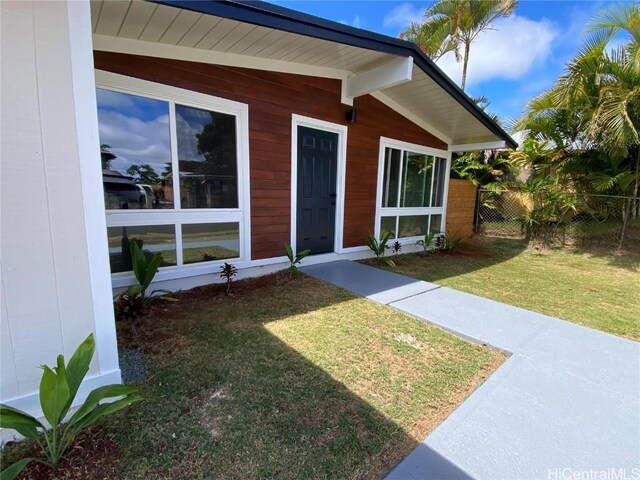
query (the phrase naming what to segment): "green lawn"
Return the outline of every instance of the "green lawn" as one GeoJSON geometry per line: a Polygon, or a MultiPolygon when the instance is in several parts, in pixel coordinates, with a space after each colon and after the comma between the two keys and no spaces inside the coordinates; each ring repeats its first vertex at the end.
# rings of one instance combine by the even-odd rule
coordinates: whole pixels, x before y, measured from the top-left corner
{"type": "MultiPolygon", "coordinates": [[[[141,348],[149,359],[149,373],[138,385],[146,400],[108,420],[74,450],[63,472],[82,471],[80,477],[71,473],[64,478],[288,478],[380,478],[414,448],[432,430],[504,360],[503,354],[461,339],[439,329],[304,275],[289,281],[287,274],[239,283],[233,297],[224,297],[211,288],[182,295],[179,303],[157,303],[153,311],[132,329],[125,323],[119,323],[120,345],[141,348]],[[92,465],[89,471],[74,464],[76,454],[83,465],[92,465]],[[97,442],[99,453],[86,458],[97,442]]],[[[5,449],[3,461],[11,462],[29,446],[5,449]]]]}
{"type": "Polygon", "coordinates": [[[540,254],[527,249],[525,243],[518,240],[477,238],[462,244],[454,254],[418,255],[410,254],[398,256],[396,272],[417,278],[563,319],[614,334],[640,340],[640,253],[627,253],[619,255],[611,253],[589,253],[559,249],[540,254]]]}

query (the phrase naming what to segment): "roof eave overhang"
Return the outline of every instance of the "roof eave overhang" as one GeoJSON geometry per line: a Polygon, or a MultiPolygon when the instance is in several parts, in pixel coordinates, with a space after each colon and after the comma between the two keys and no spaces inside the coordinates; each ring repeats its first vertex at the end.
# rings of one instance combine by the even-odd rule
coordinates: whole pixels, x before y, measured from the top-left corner
{"type": "Polygon", "coordinates": [[[148,0],[155,3],[231,19],[251,24],[372,50],[400,56],[411,56],[414,63],[438,85],[497,137],[504,141],[506,146],[513,149],[519,145],[474,102],[430,59],[417,47],[414,43],[359,29],[261,1],[247,0],[148,0]]]}

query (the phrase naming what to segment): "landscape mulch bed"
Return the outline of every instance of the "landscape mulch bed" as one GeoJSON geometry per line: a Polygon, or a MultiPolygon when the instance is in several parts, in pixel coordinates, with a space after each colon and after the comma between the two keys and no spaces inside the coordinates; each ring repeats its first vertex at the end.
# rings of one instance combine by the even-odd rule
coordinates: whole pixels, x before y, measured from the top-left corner
{"type": "MultiPolygon", "coordinates": [[[[119,478],[119,471],[120,455],[118,446],[112,434],[107,432],[101,427],[96,427],[79,435],[74,444],[70,447],[65,456],[55,468],[36,462],[29,464],[18,478],[22,480],[48,480],[52,479],[71,480],[90,479],[94,480],[113,479],[119,478]]],[[[33,445],[29,450],[25,449],[20,457],[32,457],[42,458],[42,454],[37,445],[33,445]]],[[[3,463],[2,468],[7,468],[3,463]]]]}

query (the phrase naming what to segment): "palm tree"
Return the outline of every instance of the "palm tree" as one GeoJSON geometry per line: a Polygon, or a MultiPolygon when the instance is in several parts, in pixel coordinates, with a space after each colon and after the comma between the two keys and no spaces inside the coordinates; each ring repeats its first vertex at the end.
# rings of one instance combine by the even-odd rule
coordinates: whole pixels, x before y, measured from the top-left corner
{"type": "Polygon", "coordinates": [[[411,41],[417,45],[428,56],[433,60],[436,61],[448,52],[455,49],[455,43],[450,37],[450,27],[448,19],[445,16],[434,20],[430,24],[411,22],[410,26],[400,34],[400,38],[411,41]]]}
{"type": "Polygon", "coordinates": [[[500,18],[507,17],[513,12],[517,5],[517,0],[437,0],[426,11],[421,24],[413,24],[399,36],[417,44],[427,55],[436,60],[449,51],[453,51],[457,61],[463,61],[463,69],[461,83],[461,89],[465,89],[470,48],[472,43],[481,32],[489,28],[494,21],[500,18]]]}
{"type": "MultiPolygon", "coordinates": [[[[637,197],[640,192],[640,28],[640,6],[636,3],[614,5],[598,13],[587,27],[588,36],[582,48],[550,90],[529,102],[526,114],[516,123],[516,129],[528,131],[530,136],[553,141],[556,146],[568,150],[567,158],[579,158],[583,161],[582,170],[578,162],[572,162],[574,166],[587,177],[591,186],[595,190],[637,197]],[[626,35],[627,43],[612,49],[611,42],[620,35],[626,35]],[[598,169],[586,169],[593,166],[597,165],[598,169]]],[[[632,200],[628,200],[623,211],[623,226],[620,239],[622,243],[632,208],[632,200]]]]}
{"type": "MultiPolygon", "coordinates": [[[[623,182],[616,172],[617,180],[608,183],[624,186],[619,193],[638,195],[640,184],[640,33],[637,26],[640,22],[640,7],[636,3],[615,5],[599,13],[589,25],[588,30],[591,34],[580,51],[551,89],[531,101],[524,116],[516,124],[515,129],[528,131],[531,136],[553,141],[558,147],[576,151],[598,150],[607,154],[615,166],[628,170],[623,182]],[[629,33],[630,39],[626,44],[613,49],[608,48],[613,38],[622,31],[629,33]]],[[[600,175],[596,184],[604,188],[607,184],[600,175]]]]}

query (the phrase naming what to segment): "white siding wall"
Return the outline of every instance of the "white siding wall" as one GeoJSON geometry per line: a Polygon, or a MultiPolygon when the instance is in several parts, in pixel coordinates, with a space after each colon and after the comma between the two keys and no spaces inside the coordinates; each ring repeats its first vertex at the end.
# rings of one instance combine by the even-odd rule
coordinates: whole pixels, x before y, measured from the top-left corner
{"type": "Polygon", "coordinates": [[[77,345],[92,331],[96,334],[98,349],[81,396],[90,388],[120,380],[112,307],[98,141],[89,8],[87,1],[53,2],[1,1],[1,149],[0,178],[1,238],[1,343],[0,400],[40,415],[36,394],[41,372],[37,366],[43,363],[53,364],[57,354],[64,353],[67,360],[77,345]]]}

